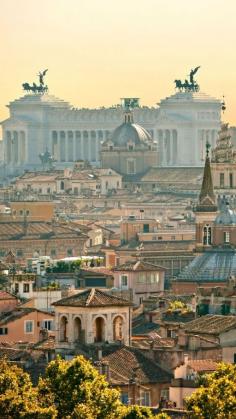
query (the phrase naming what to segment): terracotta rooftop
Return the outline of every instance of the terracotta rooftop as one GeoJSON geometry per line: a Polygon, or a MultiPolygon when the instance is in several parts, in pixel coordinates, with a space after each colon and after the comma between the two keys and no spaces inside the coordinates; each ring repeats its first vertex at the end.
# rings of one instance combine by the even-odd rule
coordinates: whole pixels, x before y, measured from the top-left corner
{"type": "MultiPolygon", "coordinates": [[[[22,237],[44,239],[51,237],[49,236],[60,237],[78,237],[78,235],[82,235],[87,236],[82,232],[81,232],[78,226],[72,224],[68,225],[64,223],[60,223],[52,224],[51,222],[39,221],[27,221],[27,223],[14,221],[10,221],[6,222],[0,222],[0,240],[13,240],[19,239],[22,237]]],[[[10,255],[6,257],[6,262],[12,263],[9,259],[10,255]]]]}
{"type": "Polygon", "coordinates": [[[130,250],[142,252],[156,252],[154,251],[161,252],[169,252],[170,250],[174,252],[175,251],[179,253],[180,252],[186,251],[187,252],[191,251],[191,253],[195,245],[195,240],[167,241],[162,240],[162,241],[151,242],[145,241],[147,242],[142,242],[140,243],[136,241],[131,241],[127,244],[117,247],[118,252],[119,251],[128,251],[130,250]]]}
{"type": "Polygon", "coordinates": [[[80,271],[81,273],[85,272],[85,273],[98,274],[108,276],[112,276],[114,275],[112,270],[109,269],[104,267],[87,267],[89,268],[83,267],[80,271]]]}
{"type": "Polygon", "coordinates": [[[135,376],[140,384],[155,383],[166,383],[170,382],[172,376],[171,373],[159,366],[158,364],[144,356],[140,351],[134,348],[130,347],[123,347],[101,359],[109,363],[110,381],[112,384],[121,385],[127,385],[131,379],[135,376]]]}
{"type": "Polygon", "coordinates": [[[217,369],[218,365],[219,364],[211,359],[203,359],[201,360],[189,360],[188,362],[188,366],[192,369],[197,372],[205,372],[214,371],[217,369]]]}
{"type": "Polygon", "coordinates": [[[138,261],[129,261],[121,265],[117,266],[113,268],[113,271],[156,271],[163,271],[167,270],[165,268],[148,262],[138,261]]]}
{"type": "Polygon", "coordinates": [[[196,333],[203,334],[211,334],[216,335],[223,332],[227,331],[231,329],[236,329],[236,316],[213,315],[205,315],[186,324],[184,328],[186,332],[196,333]]]}
{"type": "Polygon", "coordinates": [[[5,300],[3,301],[10,300],[17,300],[17,297],[6,291],[0,290],[0,300],[5,300]]]}
{"type": "Polygon", "coordinates": [[[87,290],[82,292],[60,300],[51,305],[60,306],[83,307],[93,307],[114,306],[131,306],[132,304],[131,302],[119,297],[113,296],[108,293],[99,290],[99,289],[94,288],[87,290]]]}
{"type": "MultiPolygon", "coordinates": [[[[35,309],[37,308],[25,307],[23,308],[16,309],[10,312],[2,313],[1,312],[0,319],[0,326],[13,322],[16,320],[28,315],[28,314],[33,312],[35,311],[40,312],[44,312],[40,310],[35,309]]],[[[49,317],[49,318],[53,316],[53,314],[51,313],[45,312],[49,317]]]]}
{"type": "Polygon", "coordinates": [[[139,339],[138,340],[139,336],[133,336],[132,339],[132,346],[136,348],[150,350],[150,348],[155,349],[166,348],[173,348],[175,345],[175,339],[169,338],[162,338],[160,337],[153,339],[150,337],[147,338],[147,336],[139,339]]]}

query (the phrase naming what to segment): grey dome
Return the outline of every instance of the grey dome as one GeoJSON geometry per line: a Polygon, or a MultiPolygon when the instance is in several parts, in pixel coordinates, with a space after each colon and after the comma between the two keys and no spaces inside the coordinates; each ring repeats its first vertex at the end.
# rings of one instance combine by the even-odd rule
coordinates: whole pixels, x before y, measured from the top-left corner
{"type": "Polygon", "coordinates": [[[232,210],[230,208],[228,204],[226,204],[222,211],[220,213],[216,218],[215,220],[215,224],[222,225],[232,225],[236,224],[236,213],[232,210]]]}
{"type": "Polygon", "coordinates": [[[137,124],[124,122],[124,123],[115,129],[111,136],[111,140],[115,146],[127,146],[127,142],[130,140],[131,141],[136,145],[138,145],[144,142],[144,143],[148,143],[152,141],[152,139],[149,133],[141,126],[137,124]]]}
{"type": "Polygon", "coordinates": [[[215,249],[206,251],[201,255],[197,256],[189,265],[184,268],[177,278],[178,281],[193,281],[199,284],[202,280],[202,282],[227,281],[230,276],[236,276],[236,255],[235,250],[231,249],[227,251],[225,250],[215,249]]]}

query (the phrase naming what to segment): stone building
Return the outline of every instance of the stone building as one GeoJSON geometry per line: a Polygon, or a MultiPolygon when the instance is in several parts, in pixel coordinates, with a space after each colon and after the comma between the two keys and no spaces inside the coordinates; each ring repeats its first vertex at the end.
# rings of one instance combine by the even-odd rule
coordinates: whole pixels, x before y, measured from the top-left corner
{"type": "MultiPolygon", "coordinates": [[[[95,165],[99,165],[101,143],[107,140],[112,132],[122,121],[123,108],[119,105],[108,108],[90,109],[75,109],[67,102],[47,93],[43,94],[28,94],[9,103],[9,118],[2,122],[3,134],[3,160],[7,166],[3,167],[6,172],[20,172],[24,169],[30,169],[41,166],[39,155],[47,150],[55,157],[57,167],[63,167],[67,164],[80,159],[90,161],[95,165]]],[[[205,141],[208,140],[214,147],[220,124],[220,113],[221,105],[220,101],[201,92],[178,92],[161,100],[157,107],[149,107],[145,106],[134,109],[134,120],[148,131],[153,140],[159,142],[160,161],[163,166],[202,166],[202,161],[205,141]]]]}
{"type": "Polygon", "coordinates": [[[235,207],[236,201],[236,151],[235,147],[232,142],[231,137],[231,132],[227,124],[223,124],[220,131],[216,146],[212,151],[211,168],[214,187],[215,192],[219,199],[219,201],[226,200],[230,201],[235,207]]]}
{"type": "Polygon", "coordinates": [[[92,288],[63,299],[58,301],[53,304],[55,308],[56,328],[57,332],[56,337],[56,347],[58,350],[75,349],[77,344],[101,344],[105,342],[110,343],[115,343],[119,342],[129,346],[130,342],[132,310],[132,303],[119,297],[113,296],[96,288],[92,288]]]}
{"type": "Polygon", "coordinates": [[[151,166],[156,166],[158,162],[157,145],[153,141],[149,133],[141,126],[133,122],[133,113],[129,110],[125,110],[124,115],[124,122],[114,130],[110,137],[102,144],[101,151],[101,164],[103,168],[111,168],[123,175],[128,175],[132,176],[145,173],[151,166]]]}
{"type": "Polygon", "coordinates": [[[77,224],[71,223],[69,226],[67,223],[51,221],[29,221],[23,217],[22,221],[9,221],[0,222],[0,256],[3,257],[11,250],[14,254],[16,258],[16,262],[24,262],[28,258],[32,258],[40,256],[48,255],[54,258],[64,258],[70,256],[76,256],[84,254],[85,244],[88,239],[87,235],[81,231],[77,224]]]}
{"type": "Polygon", "coordinates": [[[179,275],[172,285],[174,291],[180,293],[191,293],[196,292],[197,287],[201,286],[205,287],[220,286],[224,286],[226,281],[232,276],[236,276],[236,255],[235,251],[236,239],[236,213],[230,207],[228,203],[224,204],[220,212],[218,212],[213,186],[211,172],[209,153],[208,147],[207,152],[204,171],[203,181],[198,204],[196,208],[196,250],[200,253],[179,275]]]}
{"type": "Polygon", "coordinates": [[[135,348],[131,347],[122,347],[103,357],[97,364],[100,373],[106,375],[107,380],[113,388],[118,388],[121,393],[121,401],[126,404],[157,407],[163,399],[168,400],[168,389],[171,381],[172,375],[170,371],[160,365],[148,356],[145,355],[135,348]]]}

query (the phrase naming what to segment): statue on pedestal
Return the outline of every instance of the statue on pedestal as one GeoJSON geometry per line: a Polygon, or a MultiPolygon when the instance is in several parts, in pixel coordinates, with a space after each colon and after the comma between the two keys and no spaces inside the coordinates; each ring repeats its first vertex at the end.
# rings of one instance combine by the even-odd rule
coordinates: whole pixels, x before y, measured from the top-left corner
{"type": "Polygon", "coordinates": [[[52,170],[53,168],[53,164],[55,161],[55,160],[46,147],[46,151],[44,153],[40,153],[39,156],[40,159],[43,166],[43,170],[52,170]]]}
{"type": "Polygon", "coordinates": [[[42,94],[47,92],[48,90],[48,86],[44,84],[44,78],[48,70],[48,69],[38,73],[39,81],[39,85],[38,85],[35,83],[32,84],[34,85],[31,85],[27,82],[26,82],[22,84],[23,90],[28,91],[26,92],[40,93],[42,94]]]}
{"type": "Polygon", "coordinates": [[[200,67],[201,66],[198,66],[193,69],[191,69],[189,76],[189,82],[187,79],[183,82],[180,80],[175,80],[175,86],[181,93],[182,91],[189,92],[198,92],[200,88],[200,87],[194,79],[194,75],[196,74],[200,67]]]}

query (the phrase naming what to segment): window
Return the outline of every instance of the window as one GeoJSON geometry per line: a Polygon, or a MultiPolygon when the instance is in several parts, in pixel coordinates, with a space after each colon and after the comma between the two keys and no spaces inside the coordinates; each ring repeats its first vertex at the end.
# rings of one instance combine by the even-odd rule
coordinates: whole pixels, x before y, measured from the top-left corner
{"type": "Polygon", "coordinates": [[[233,188],[233,173],[230,173],[229,176],[229,180],[230,188],[233,188]]]}
{"type": "Polygon", "coordinates": [[[50,188],[47,188],[47,193],[50,193],[50,188]]]}
{"type": "Polygon", "coordinates": [[[26,210],[26,214],[27,216],[31,213],[30,212],[29,210],[26,210]]]}
{"type": "Polygon", "coordinates": [[[152,189],[155,189],[156,185],[154,184],[152,184],[152,189]]]}
{"type": "Polygon", "coordinates": [[[28,283],[24,283],[23,286],[23,291],[24,293],[28,293],[30,290],[30,284],[28,283]]]}
{"type": "Polygon", "coordinates": [[[122,392],[120,398],[121,398],[121,402],[124,404],[128,404],[129,400],[128,395],[128,393],[126,393],[122,392]]]}
{"type": "Polygon", "coordinates": [[[19,212],[20,216],[23,216],[23,210],[20,210],[19,212]]]}
{"type": "Polygon", "coordinates": [[[135,174],[136,172],[136,160],[134,159],[127,159],[127,174],[135,174]]]}
{"type": "Polygon", "coordinates": [[[143,232],[145,233],[149,233],[149,224],[143,224],[143,232]]]}
{"type": "Polygon", "coordinates": [[[175,236],[171,236],[171,240],[175,241],[173,240],[175,240],[175,236]]]}
{"type": "Polygon", "coordinates": [[[150,273],[148,277],[148,281],[146,281],[150,284],[155,284],[159,282],[159,273],[155,273],[154,272],[150,273]]]}
{"type": "Polygon", "coordinates": [[[146,281],[146,277],[145,273],[141,272],[140,274],[139,272],[138,281],[136,282],[141,283],[145,283],[146,281]]]}
{"type": "Polygon", "coordinates": [[[228,232],[224,232],[224,243],[230,243],[230,233],[227,231],[228,232]]]}
{"type": "Polygon", "coordinates": [[[22,249],[18,249],[16,252],[16,256],[19,257],[23,257],[23,250],[22,249]]]}
{"type": "Polygon", "coordinates": [[[43,323],[43,328],[48,330],[52,330],[52,320],[44,320],[43,323]]]}
{"type": "Polygon", "coordinates": [[[158,240],[162,240],[163,239],[162,236],[158,236],[158,240]]]}
{"type": "Polygon", "coordinates": [[[8,333],[8,328],[3,328],[5,327],[2,328],[1,326],[0,331],[0,335],[7,335],[8,333]]]}
{"type": "Polygon", "coordinates": [[[50,251],[51,255],[51,257],[55,257],[57,252],[56,253],[56,249],[51,249],[51,253],[50,251]]]}
{"type": "Polygon", "coordinates": [[[128,276],[126,275],[121,275],[121,287],[123,288],[124,287],[128,287],[128,276]]]}
{"type": "Polygon", "coordinates": [[[224,188],[224,173],[220,173],[220,187],[223,188],[224,188]]]}
{"type": "Polygon", "coordinates": [[[33,333],[33,330],[34,324],[33,320],[26,320],[24,324],[25,326],[25,333],[33,333]]]}
{"type": "Polygon", "coordinates": [[[209,225],[205,225],[207,226],[204,226],[203,231],[203,244],[206,245],[210,245],[212,244],[212,240],[211,227],[209,225]]]}
{"type": "Polygon", "coordinates": [[[161,397],[161,399],[168,400],[169,400],[169,389],[161,389],[160,395],[161,397]]]}
{"type": "Polygon", "coordinates": [[[128,148],[129,151],[132,151],[134,149],[133,145],[129,145],[128,148]]]}
{"type": "Polygon", "coordinates": [[[19,284],[17,283],[15,283],[15,293],[16,295],[19,291],[19,284]]]}
{"type": "Polygon", "coordinates": [[[67,249],[67,256],[70,256],[68,257],[73,256],[73,249],[67,249]]]}
{"type": "Polygon", "coordinates": [[[151,284],[155,283],[155,275],[156,274],[152,273],[150,275],[150,282],[151,284]]]}
{"type": "Polygon", "coordinates": [[[148,391],[143,391],[145,392],[141,392],[141,405],[144,406],[150,406],[150,392],[148,391]]]}

